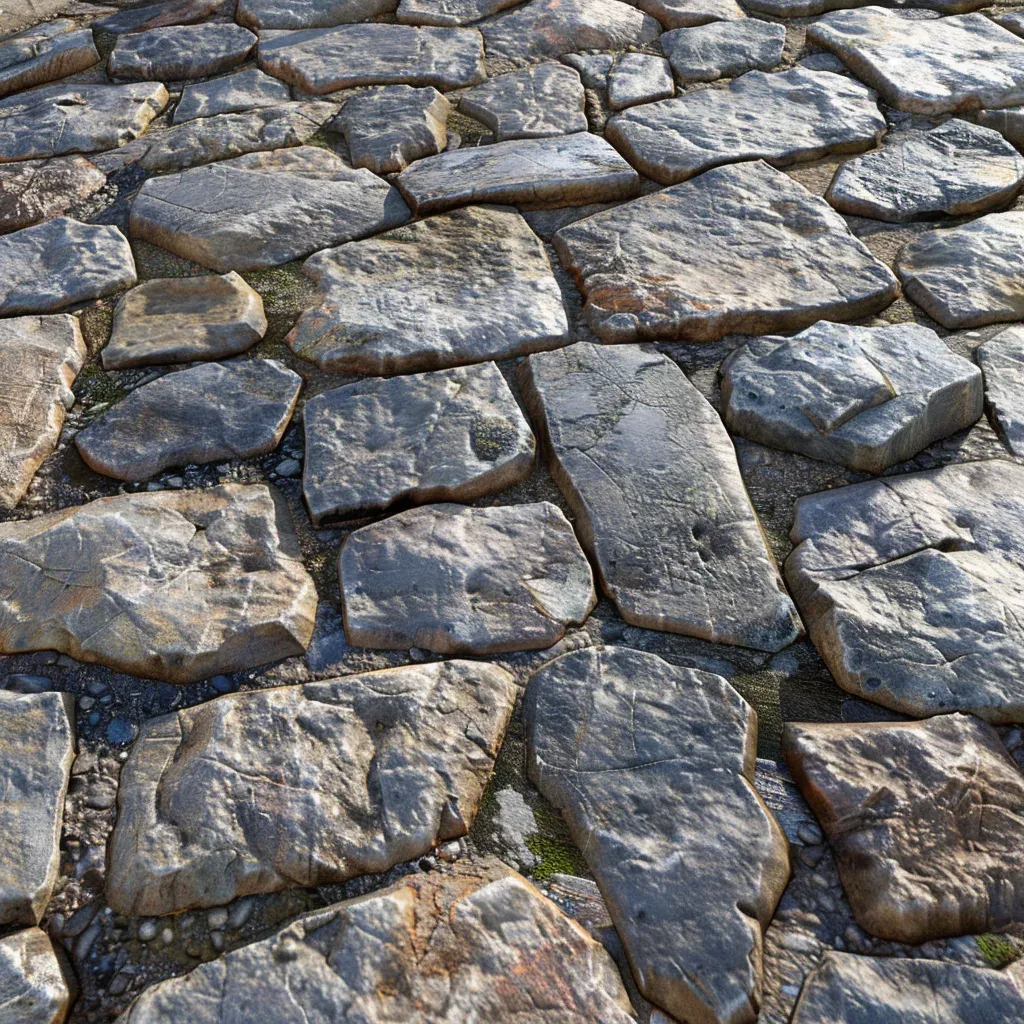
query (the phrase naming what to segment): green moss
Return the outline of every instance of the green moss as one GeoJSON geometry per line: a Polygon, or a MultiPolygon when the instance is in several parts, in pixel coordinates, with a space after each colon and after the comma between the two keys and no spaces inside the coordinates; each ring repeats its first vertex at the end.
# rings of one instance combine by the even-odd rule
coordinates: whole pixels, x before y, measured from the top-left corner
{"type": "Polygon", "coordinates": [[[980,951],[988,963],[994,968],[1001,969],[1020,958],[1022,954],[1020,946],[1011,939],[1005,936],[989,933],[977,936],[976,940],[980,951]]]}
{"type": "Polygon", "coordinates": [[[539,881],[545,881],[555,874],[566,874],[585,877],[590,877],[590,872],[581,853],[572,840],[563,818],[547,802],[541,802],[533,808],[539,832],[525,838],[525,844],[539,861],[531,871],[532,877],[539,881]]]}

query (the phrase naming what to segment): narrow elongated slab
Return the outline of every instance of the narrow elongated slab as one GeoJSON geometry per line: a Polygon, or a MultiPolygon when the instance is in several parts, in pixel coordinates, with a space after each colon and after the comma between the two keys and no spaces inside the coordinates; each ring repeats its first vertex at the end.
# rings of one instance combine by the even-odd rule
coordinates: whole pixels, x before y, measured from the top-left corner
{"type": "Polygon", "coordinates": [[[991,418],[1013,454],[1024,458],[1024,328],[1012,327],[991,338],[976,350],[976,357],[984,376],[985,401],[991,418]]]}
{"type": "Polygon", "coordinates": [[[117,35],[129,32],[139,32],[174,25],[192,24],[203,21],[212,16],[227,14],[234,10],[236,0],[161,0],[161,2],[125,9],[92,22],[90,27],[95,31],[117,35]]]}
{"type": "Polygon", "coordinates": [[[762,936],[789,877],[786,838],[753,787],[757,724],[755,712],[721,676],[671,665],[656,656],[622,647],[577,651],[551,662],[530,679],[523,706],[527,730],[527,770],[537,786],[563,813],[596,878],[643,995],[680,1020],[752,1024],[760,1008],[762,936]]]}
{"type": "Polygon", "coordinates": [[[655,17],[667,29],[690,27],[722,21],[730,21],[746,18],[746,12],[735,0],[636,0],[636,6],[655,17]]]}
{"type": "Polygon", "coordinates": [[[218,74],[241,64],[257,44],[257,36],[234,23],[206,23],[197,25],[177,25],[121,35],[108,58],[108,72],[111,77],[125,80],[174,81],[218,74]]]}
{"type": "Polygon", "coordinates": [[[13,1024],[61,1024],[67,1017],[76,988],[72,971],[55,949],[46,933],[36,927],[8,935],[0,940],[0,996],[3,1000],[4,1013],[13,1024]]]}
{"type": "Polygon", "coordinates": [[[100,58],[93,43],[92,32],[87,29],[78,30],[75,23],[67,18],[39,25],[0,43],[0,97],[65,77],[84,70],[99,62],[100,58]]]}
{"type": "Polygon", "coordinates": [[[448,26],[453,27],[470,23],[522,2],[522,0],[400,0],[397,12],[397,19],[400,23],[418,25],[448,26]]]}
{"type": "Polygon", "coordinates": [[[334,26],[367,20],[379,15],[393,12],[396,8],[398,0],[239,0],[236,16],[239,23],[255,30],[280,29],[308,29],[334,26]]]}
{"type": "Polygon", "coordinates": [[[529,357],[520,370],[520,381],[530,414],[546,445],[551,471],[578,519],[577,527],[598,568],[600,582],[627,623],[765,650],[779,650],[802,634],[799,620],[768,549],[740,475],[731,441],[716,412],[669,358],[640,347],[606,347],[584,343],[529,357]]]}
{"type": "Polygon", "coordinates": [[[69,207],[93,194],[106,185],[106,176],[84,157],[70,156],[45,160],[32,160],[6,164],[0,163],[0,235],[17,230],[66,212],[69,207]]]}

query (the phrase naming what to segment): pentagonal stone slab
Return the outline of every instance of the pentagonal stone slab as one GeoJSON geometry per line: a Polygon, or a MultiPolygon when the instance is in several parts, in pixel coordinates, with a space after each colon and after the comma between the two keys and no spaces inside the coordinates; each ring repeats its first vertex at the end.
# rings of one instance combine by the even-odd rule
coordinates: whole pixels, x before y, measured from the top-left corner
{"type": "Polygon", "coordinates": [[[662,58],[650,54],[625,53],[616,59],[607,77],[609,105],[612,110],[620,110],[641,103],[651,102],[672,96],[676,90],[669,63],[662,58]]]}
{"type": "Polygon", "coordinates": [[[886,308],[900,292],[896,278],[849,231],[844,220],[825,203],[784,174],[760,162],[717,168],[689,181],[562,228],[552,240],[564,264],[573,271],[587,300],[584,313],[596,334],[605,341],[626,342],[649,338],[683,338],[696,341],[713,341],[730,332],[760,334],[778,330],[798,330],[820,319],[854,319],[886,308]]]}
{"type": "Polygon", "coordinates": [[[451,26],[459,26],[474,22],[494,13],[522,2],[522,0],[400,0],[397,11],[397,20],[401,23],[416,25],[451,26]]]}
{"type": "Polygon", "coordinates": [[[8,233],[64,213],[68,208],[86,198],[105,186],[107,177],[84,157],[68,157],[49,160],[35,160],[6,164],[0,163],[0,234],[8,233]]]}
{"type": "Polygon", "coordinates": [[[320,286],[320,302],[304,313],[286,340],[295,352],[326,370],[379,375],[413,372],[518,355],[564,344],[568,339],[568,325],[559,288],[542,244],[517,211],[476,206],[417,222],[381,236],[315,254],[303,268],[320,286]]]}
{"type": "Polygon", "coordinates": [[[55,949],[46,933],[35,927],[8,935],[0,940],[0,996],[5,1014],[13,1024],[62,1024],[68,1014],[76,987],[71,969],[55,949]]]}
{"type": "Polygon", "coordinates": [[[311,638],[317,600],[313,581],[303,567],[297,540],[284,502],[267,486],[226,485],[202,491],[171,491],[119,495],[25,521],[0,524],[0,577],[6,582],[0,598],[0,653],[54,649],[80,660],[149,678],[185,683],[302,653],[311,638]]]}
{"type": "Polygon", "coordinates": [[[805,497],[798,502],[791,537],[797,547],[786,562],[786,576],[814,641],[837,682],[848,691],[908,715],[923,716],[964,710],[994,722],[1020,722],[1024,704],[1024,468],[1007,461],[989,460],[872,481],[805,497]]]}
{"type": "Polygon", "coordinates": [[[236,24],[207,23],[198,25],[174,26],[121,35],[108,58],[108,72],[112,78],[140,81],[180,80],[218,74],[242,63],[256,44],[257,36],[236,24]]]}
{"type": "Polygon", "coordinates": [[[77,30],[74,21],[63,19],[39,25],[20,34],[0,42],[0,97],[65,77],[84,70],[99,62],[100,58],[93,43],[92,33],[87,29],[77,30]]]}
{"type": "Polygon", "coordinates": [[[731,432],[761,443],[875,474],[918,453],[933,442],[970,426],[983,414],[982,379],[974,363],[956,354],[930,329],[911,323],[872,328],[822,322],[789,339],[773,337],[751,340],[723,365],[722,391],[725,421],[731,432]]]}
{"type": "Polygon", "coordinates": [[[379,15],[394,12],[398,0],[239,0],[236,16],[239,23],[255,30],[278,29],[309,29],[336,26],[370,19],[379,15]]]}
{"type": "Polygon", "coordinates": [[[523,705],[527,731],[527,770],[537,786],[563,813],[598,882],[643,995],[681,1020],[754,1021],[760,1004],[762,936],[789,877],[788,843],[753,786],[757,715],[721,676],[673,666],[653,655],[621,648],[578,651],[551,662],[531,678],[523,705]]]}
{"type": "Polygon", "coordinates": [[[393,649],[416,647],[447,654],[482,654],[549,647],[563,636],[567,625],[583,623],[596,602],[591,570],[566,518],[556,506],[543,501],[537,504],[476,508],[445,504],[410,510],[351,533],[341,549],[340,568],[346,637],[352,645],[393,649]]]}
{"type": "Polygon", "coordinates": [[[219,78],[186,86],[174,112],[173,121],[175,125],[196,119],[227,113],[238,113],[260,108],[271,107],[291,101],[291,94],[287,85],[255,68],[248,68],[219,78]]]}
{"type": "Polygon", "coordinates": [[[338,882],[426,854],[436,845],[464,835],[472,824],[517,693],[512,675],[496,666],[457,661],[403,668],[229,696],[146,722],[122,771],[117,825],[111,843],[106,894],[112,906],[127,914],[165,914],[193,907],[219,905],[249,893],[338,882]]]}
{"type": "Polygon", "coordinates": [[[985,401],[991,418],[1013,454],[1024,457],[1024,328],[1012,327],[991,338],[976,350],[976,357],[984,375],[985,401]]]}
{"type": "Polygon", "coordinates": [[[661,45],[675,72],[683,81],[710,81],[725,77],[733,77],[753,69],[767,71],[780,63],[786,36],[785,26],[753,19],[719,21],[695,27],[679,29],[666,33],[661,40],[661,45]]]}
{"type": "Polygon", "coordinates": [[[175,25],[193,24],[220,15],[230,16],[235,6],[235,0],[162,0],[160,2],[122,10],[90,23],[90,27],[95,31],[110,33],[116,35],[175,25]]]}

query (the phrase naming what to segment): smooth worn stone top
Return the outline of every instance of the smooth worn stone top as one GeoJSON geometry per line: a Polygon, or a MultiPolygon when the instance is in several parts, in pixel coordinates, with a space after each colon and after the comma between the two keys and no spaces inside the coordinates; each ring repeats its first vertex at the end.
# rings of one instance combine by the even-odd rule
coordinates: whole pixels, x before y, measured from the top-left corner
{"type": "Polygon", "coordinates": [[[186,86],[174,112],[173,121],[175,125],[195,119],[268,107],[289,102],[291,98],[290,90],[286,84],[253,67],[211,80],[186,86]]]}
{"type": "Polygon", "coordinates": [[[247,894],[342,881],[422,856],[434,846],[464,835],[472,825],[517,693],[511,674],[495,665],[451,661],[353,675],[325,681],[228,695],[145,723],[120,776],[117,826],[112,837],[106,890],[111,906],[128,915],[168,914],[195,907],[218,906],[247,894]]]}
{"type": "Polygon", "coordinates": [[[397,10],[397,22],[415,25],[458,26],[481,20],[482,18],[523,2],[523,0],[400,0],[397,10]]]}
{"type": "Polygon", "coordinates": [[[398,0],[238,0],[236,16],[239,23],[255,30],[280,29],[309,29],[336,26],[370,19],[382,14],[394,13],[398,0]]]}
{"type": "Polygon", "coordinates": [[[677,29],[662,35],[660,44],[676,74],[684,81],[710,81],[725,77],[733,77],[753,69],[767,71],[780,63],[786,36],[785,25],[750,19],[717,21],[700,26],[677,29]]]}
{"type": "Polygon", "coordinates": [[[665,59],[650,54],[624,53],[616,59],[607,76],[607,85],[609,105],[612,110],[620,110],[641,103],[651,102],[674,95],[675,85],[670,66],[665,59]]]}
{"type": "Polygon", "coordinates": [[[636,7],[652,15],[667,29],[696,26],[721,21],[730,21],[745,18],[746,14],[742,7],[734,0],[636,0],[636,7]]]}
{"type": "Polygon", "coordinates": [[[528,774],[541,791],[563,814],[599,885],[643,996],[682,1021],[716,1021],[753,1024],[761,1003],[762,936],[790,875],[786,837],[753,787],[757,729],[755,712],[722,676],[674,666],[651,654],[615,647],[577,651],[552,661],[531,678],[524,700],[528,774]]]}
{"type": "Polygon", "coordinates": [[[885,309],[900,292],[895,276],[849,230],[844,220],[824,202],[787,176],[759,161],[711,169],[697,178],[563,227],[552,240],[564,264],[573,272],[586,298],[585,314],[592,329],[603,341],[630,342],[645,339],[715,340],[730,332],[753,334],[798,330],[822,319],[853,319],[885,309]]]}
{"type": "Polygon", "coordinates": [[[72,206],[106,186],[106,175],[85,158],[76,155],[43,160],[20,161],[13,163],[0,163],[0,234],[8,233],[64,213],[72,206]]]}
{"type": "Polygon", "coordinates": [[[72,997],[77,988],[70,966],[63,957],[59,959],[48,935],[39,928],[28,928],[8,935],[0,940],[0,999],[6,1019],[13,1024],[63,1024],[71,1007],[72,997]]]}
{"type": "Polygon", "coordinates": [[[87,29],[78,30],[74,21],[62,19],[39,25],[20,34],[0,42],[0,97],[65,77],[87,69],[99,62],[100,58],[93,42],[92,32],[87,29]]]}
{"type": "Polygon", "coordinates": [[[1022,721],[1024,706],[1024,468],[1003,460],[986,460],[866,482],[805,497],[798,502],[791,537],[796,547],[786,562],[786,576],[815,643],[836,680],[844,689],[899,712],[919,717],[962,710],[996,723],[1022,721]]]}
{"type": "Polygon", "coordinates": [[[1020,457],[1024,455],[1024,328],[1012,327],[995,335],[974,351],[984,376],[985,400],[991,418],[1012,453],[1020,457]]]}
{"type": "Polygon", "coordinates": [[[286,504],[266,485],[241,486],[232,484],[199,491],[168,491],[117,495],[29,520],[0,524],[0,654],[53,649],[79,660],[152,679],[188,683],[302,653],[311,638],[317,601],[314,582],[305,570],[286,504]]]}
{"type": "Polygon", "coordinates": [[[672,360],[648,348],[580,344],[530,357],[520,368],[520,381],[530,414],[544,441],[552,473],[578,519],[579,533],[598,567],[601,584],[628,623],[651,629],[660,629],[763,650],[780,650],[802,634],[799,619],[782,583],[741,478],[733,445],[717,413],[672,360]]]}
{"type": "Polygon", "coordinates": [[[257,43],[257,36],[238,25],[223,23],[207,23],[198,25],[172,26],[121,35],[108,58],[108,72],[112,78],[128,80],[180,80],[218,74],[243,63],[257,43]]]}
{"type": "Polygon", "coordinates": [[[193,24],[215,16],[230,15],[234,11],[236,0],[163,0],[138,7],[131,7],[91,22],[90,27],[96,32],[104,32],[116,35],[175,25],[193,24]]]}

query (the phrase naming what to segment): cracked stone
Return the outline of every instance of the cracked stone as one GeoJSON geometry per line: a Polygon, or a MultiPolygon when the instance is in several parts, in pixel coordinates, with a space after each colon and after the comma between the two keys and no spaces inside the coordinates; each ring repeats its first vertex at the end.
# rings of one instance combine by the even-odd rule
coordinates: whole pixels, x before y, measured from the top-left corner
{"type": "Polygon", "coordinates": [[[84,157],[63,157],[49,160],[22,161],[10,164],[0,163],[0,234],[9,233],[64,213],[72,206],[106,186],[106,176],[84,157]]]}
{"type": "Polygon", "coordinates": [[[73,20],[62,19],[42,24],[0,42],[0,97],[62,78],[89,68],[101,61],[93,43],[92,31],[78,28],[73,20]]]}
{"type": "Polygon", "coordinates": [[[236,17],[239,23],[254,30],[292,30],[325,28],[362,21],[395,11],[398,0],[239,0],[236,17]]]}
{"type": "Polygon", "coordinates": [[[455,27],[478,21],[485,17],[521,3],[523,0],[400,0],[397,11],[397,22],[406,24],[455,27]]]}
{"type": "Polygon", "coordinates": [[[62,955],[52,944],[46,933],[36,927],[9,934],[0,940],[0,1003],[3,1007],[4,1017],[13,1024],[61,1024],[67,1017],[76,989],[73,972],[62,955]]]}
{"type": "Polygon", "coordinates": [[[673,96],[676,88],[668,62],[663,58],[647,54],[625,53],[617,57],[608,75],[607,82],[609,105],[612,110],[619,110],[639,104],[655,101],[673,96]]]}
{"type": "Polygon", "coordinates": [[[174,112],[173,123],[177,125],[198,118],[204,118],[227,113],[241,113],[260,108],[273,107],[291,102],[291,94],[287,85],[253,67],[211,80],[186,86],[174,112]]]}
{"type": "Polygon", "coordinates": [[[235,6],[235,0],[166,0],[162,2],[122,10],[92,22],[90,27],[95,31],[117,35],[176,25],[191,24],[222,15],[231,16],[235,6]]]}
{"type": "Polygon", "coordinates": [[[138,81],[180,80],[215,75],[235,67],[244,62],[257,42],[257,37],[246,29],[232,23],[207,23],[195,25],[177,25],[120,35],[108,58],[108,73],[113,78],[138,81]]]}
{"type": "Polygon", "coordinates": [[[636,6],[658,19],[666,29],[696,26],[715,22],[742,19],[747,16],[736,0],[636,0],[636,6]]]}
{"type": "Polygon", "coordinates": [[[675,73],[684,81],[711,81],[724,77],[732,78],[750,70],[767,71],[780,63],[786,36],[785,25],[750,19],[716,21],[704,25],[679,29],[665,33],[661,39],[661,45],[675,73]]]}
{"type": "Polygon", "coordinates": [[[1024,328],[1012,327],[992,337],[974,352],[984,375],[985,401],[990,417],[1012,453],[1024,457],[1024,328]]]}

